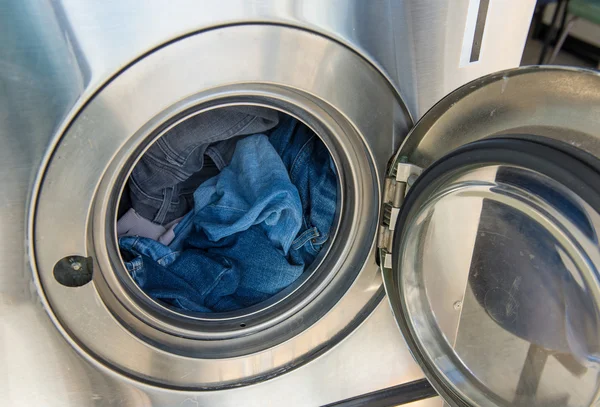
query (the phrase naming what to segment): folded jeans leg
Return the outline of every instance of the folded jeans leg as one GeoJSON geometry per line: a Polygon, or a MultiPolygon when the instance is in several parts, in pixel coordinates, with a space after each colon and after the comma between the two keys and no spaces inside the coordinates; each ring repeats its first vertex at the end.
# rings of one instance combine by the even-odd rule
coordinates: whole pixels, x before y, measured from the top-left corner
{"type": "Polygon", "coordinates": [[[237,289],[240,279],[240,271],[234,267],[231,261],[225,257],[215,253],[211,253],[201,250],[189,249],[182,252],[173,252],[169,248],[149,239],[128,237],[120,239],[121,249],[128,252],[132,259],[124,263],[134,280],[142,290],[152,298],[186,310],[201,312],[211,312],[209,305],[219,303],[220,298],[232,295],[237,289]]]}
{"type": "Polygon", "coordinates": [[[329,238],[337,207],[337,176],[331,156],[324,143],[308,127],[294,119],[289,117],[282,120],[277,128],[271,132],[270,140],[289,172],[291,181],[297,188],[302,202],[303,220],[303,225],[294,241],[292,255],[295,262],[304,262],[307,266],[311,263],[329,238]]]}
{"type": "Polygon", "coordinates": [[[238,141],[231,163],[221,171],[219,175],[203,183],[194,194],[194,224],[198,230],[202,229],[213,242],[229,236],[244,231],[255,225],[260,225],[275,246],[286,254],[301,226],[302,205],[296,188],[290,181],[289,176],[281,160],[265,135],[253,135],[238,141]]]}
{"type": "Polygon", "coordinates": [[[205,152],[210,144],[240,136],[267,131],[277,125],[278,113],[272,109],[250,106],[235,106],[207,111],[182,122],[170,130],[152,145],[140,160],[132,172],[130,191],[131,205],[140,215],[161,224],[168,223],[190,210],[185,199],[181,199],[177,194],[167,195],[164,190],[172,187],[176,191],[182,188],[175,188],[203,168],[205,152]]]}

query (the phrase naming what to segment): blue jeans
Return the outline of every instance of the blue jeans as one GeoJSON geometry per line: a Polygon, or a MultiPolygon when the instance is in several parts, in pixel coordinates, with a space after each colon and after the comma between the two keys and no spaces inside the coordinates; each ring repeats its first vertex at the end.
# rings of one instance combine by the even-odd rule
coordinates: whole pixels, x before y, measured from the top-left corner
{"type": "Polygon", "coordinates": [[[224,168],[219,175],[203,183],[194,194],[194,224],[197,230],[203,230],[211,241],[217,241],[223,238],[248,229],[253,225],[259,225],[274,246],[286,254],[301,226],[302,220],[302,205],[296,187],[290,182],[290,178],[281,160],[265,135],[255,135],[239,141],[230,165],[224,168]]]}
{"type": "Polygon", "coordinates": [[[302,225],[302,205],[296,188],[291,182],[283,162],[265,135],[253,135],[238,141],[230,164],[216,176],[203,183],[194,193],[195,209],[185,217],[174,230],[176,237],[168,247],[150,239],[132,236],[121,237],[118,245],[132,257],[125,264],[137,284],[151,297],[186,310],[203,312],[214,311],[223,312],[249,306],[265,300],[288,286],[300,276],[305,265],[289,262],[287,254],[302,225]]]}
{"type": "Polygon", "coordinates": [[[281,252],[273,246],[260,227],[254,226],[244,232],[229,236],[217,242],[211,242],[203,232],[194,230],[187,237],[183,250],[176,251],[151,239],[128,236],[119,239],[120,248],[136,254],[132,260],[125,263],[135,282],[151,297],[181,309],[198,312],[225,312],[247,307],[266,300],[294,282],[305,271],[303,266],[291,264],[281,252]]]}
{"type": "Polygon", "coordinates": [[[281,118],[279,126],[270,133],[270,141],[281,158],[289,174],[291,181],[298,190],[302,204],[302,226],[299,233],[292,243],[290,254],[294,264],[310,265],[315,259],[324,244],[328,241],[335,216],[337,201],[337,177],[334,164],[330,154],[326,147],[319,137],[306,126],[290,116],[281,118]]]}
{"type": "Polygon", "coordinates": [[[139,215],[161,226],[187,214],[193,206],[192,194],[201,183],[216,174],[229,163],[235,149],[235,144],[240,136],[263,132],[276,126],[278,122],[277,112],[267,108],[248,106],[233,107],[212,110],[195,116],[175,126],[153,144],[143,156],[133,170],[128,185],[131,205],[139,215]],[[205,160],[210,164],[209,168],[205,168],[205,160]]]}

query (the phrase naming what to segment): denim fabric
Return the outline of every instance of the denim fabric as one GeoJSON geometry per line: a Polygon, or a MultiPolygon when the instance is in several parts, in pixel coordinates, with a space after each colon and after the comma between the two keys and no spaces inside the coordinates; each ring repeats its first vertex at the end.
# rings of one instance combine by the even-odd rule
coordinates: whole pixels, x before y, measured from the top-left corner
{"type": "Polygon", "coordinates": [[[263,132],[276,126],[278,122],[277,112],[262,107],[245,106],[216,109],[203,113],[184,121],[170,130],[148,149],[134,169],[128,184],[132,207],[143,217],[157,224],[163,225],[186,214],[193,206],[192,194],[201,183],[211,177],[229,163],[239,136],[263,132]],[[210,157],[215,166],[213,170],[203,171],[205,156],[210,157]]]}
{"type": "Polygon", "coordinates": [[[239,274],[234,270],[230,261],[225,257],[190,248],[182,252],[175,251],[149,238],[127,236],[119,239],[120,248],[136,256],[125,264],[133,279],[143,291],[151,297],[181,309],[200,312],[211,312],[210,308],[203,305],[207,303],[218,302],[220,298],[233,294],[239,283],[239,274]]]}
{"type": "Polygon", "coordinates": [[[297,190],[291,182],[286,169],[277,153],[265,135],[254,135],[238,141],[230,164],[216,176],[203,183],[194,193],[195,207],[174,229],[175,238],[169,247],[152,240],[138,237],[123,237],[119,239],[120,247],[131,255],[132,259],[126,262],[126,266],[139,286],[152,297],[187,310],[204,312],[213,311],[223,312],[249,306],[265,300],[288,286],[300,276],[304,269],[304,265],[290,263],[286,255],[302,225],[302,206],[297,190]]]}
{"type": "Polygon", "coordinates": [[[241,233],[227,237],[217,242],[211,242],[203,231],[192,231],[187,237],[184,249],[176,252],[170,248],[150,239],[130,236],[119,238],[121,248],[137,255],[133,259],[124,263],[134,280],[144,292],[153,298],[184,310],[200,312],[226,312],[254,305],[269,298],[294,282],[305,271],[303,266],[290,264],[284,255],[272,245],[262,229],[257,225],[241,233]]]}
{"type": "Polygon", "coordinates": [[[203,230],[211,241],[217,241],[223,238],[248,229],[251,225],[260,225],[274,246],[286,254],[301,226],[302,206],[298,191],[290,181],[290,178],[281,160],[265,135],[254,135],[239,141],[230,165],[224,168],[219,175],[208,180],[199,187],[194,194],[194,222],[197,229],[203,230]]]}
{"type": "MultiPolygon", "coordinates": [[[[211,241],[205,233],[201,230],[193,232],[187,239],[187,248],[182,252],[187,254],[190,248],[202,249],[213,256],[220,256],[228,260],[235,271],[235,275],[239,277],[238,285],[232,295],[225,299],[224,303],[219,302],[226,296],[214,296],[205,303],[207,307],[218,312],[230,311],[229,304],[234,303],[241,307],[246,307],[256,304],[269,298],[291,284],[304,272],[304,266],[291,264],[278,248],[274,247],[260,224],[251,227],[244,232],[226,237],[216,242],[211,241]]],[[[225,282],[217,287],[220,292],[225,292],[225,282]]]]}
{"type": "Polygon", "coordinates": [[[326,147],[319,137],[306,126],[290,116],[281,117],[279,126],[273,130],[270,136],[270,141],[281,158],[289,174],[291,180],[298,190],[302,204],[303,223],[300,232],[292,243],[290,254],[294,264],[310,265],[330,236],[330,232],[334,219],[337,201],[337,178],[334,164],[330,154],[326,147]]]}

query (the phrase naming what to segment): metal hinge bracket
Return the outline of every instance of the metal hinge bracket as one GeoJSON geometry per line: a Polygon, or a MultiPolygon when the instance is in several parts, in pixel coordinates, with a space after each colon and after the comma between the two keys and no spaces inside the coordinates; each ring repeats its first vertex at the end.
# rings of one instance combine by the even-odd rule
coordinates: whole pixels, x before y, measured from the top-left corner
{"type": "Polygon", "coordinates": [[[378,247],[380,251],[381,266],[384,268],[391,268],[393,238],[393,234],[404,199],[410,188],[422,172],[422,168],[406,162],[402,159],[396,162],[386,178],[384,187],[382,213],[379,229],[378,242],[378,247]]]}

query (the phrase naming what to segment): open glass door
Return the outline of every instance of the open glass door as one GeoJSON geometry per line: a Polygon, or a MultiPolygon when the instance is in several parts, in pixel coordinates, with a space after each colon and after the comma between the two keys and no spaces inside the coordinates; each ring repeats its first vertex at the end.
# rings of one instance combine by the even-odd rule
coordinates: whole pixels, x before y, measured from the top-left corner
{"type": "Polygon", "coordinates": [[[412,352],[433,386],[449,404],[459,406],[588,406],[597,403],[600,380],[600,132],[600,76],[595,72],[571,69],[538,67],[513,70],[482,78],[453,92],[424,116],[405,141],[389,171],[379,243],[386,289],[395,317],[412,352]]]}

